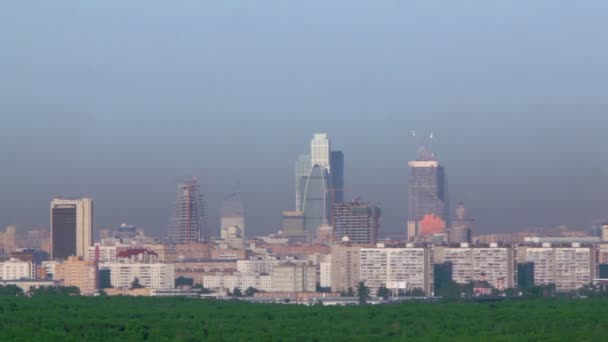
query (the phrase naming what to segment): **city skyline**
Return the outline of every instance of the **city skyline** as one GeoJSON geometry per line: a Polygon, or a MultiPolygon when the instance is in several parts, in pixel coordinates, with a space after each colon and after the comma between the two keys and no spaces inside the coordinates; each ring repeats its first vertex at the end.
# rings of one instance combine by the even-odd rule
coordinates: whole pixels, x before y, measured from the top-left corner
{"type": "Polygon", "coordinates": [[[280,211],[289,209],[293,200],[293,160],[313,132],[327,132],[345,153],[346,202],[357,196],[378,201],[383,210],[383,231],[402,232],[407,202],[407,162],[414,157],[416,146],[409,131],[436,132],[435,150],[449,170],[451,203],[464,201],[475,216],[477,232],[521,230],[527,227],[565,225],[581,229],[604,217],[608,194],[608,161],[603,157],[602,130],[608,124],[604,86],[608,64],[608,50],[600,44],[608,24],[593,13],[603,13],[607,3],[593,0],[580,4],[549,4],[547,11],[528,1],[470,5],[419,3],[366,4],[339,1],[331,4],[242,4],[235,8],[226,2],[161,5],[136,0],[132,6],[121,7],[119,12],[109,3],[56,3],[34,12],[25,3],[11,2],[0,15],[8,30],[0,30],[0,39],[7,43],[0,59],[0,189],[0,226],[15,224],[19,232],[48,223],[47,202],[55,196],[96,198],[98,227],[113,227],[126,221],[161,236],[170,218],[175,182],[198,175],[209,204],[210,224],[218,227],[221,198],[240,180],[247,211],[248,233],[274,232],[280,225],[280,211]]]}

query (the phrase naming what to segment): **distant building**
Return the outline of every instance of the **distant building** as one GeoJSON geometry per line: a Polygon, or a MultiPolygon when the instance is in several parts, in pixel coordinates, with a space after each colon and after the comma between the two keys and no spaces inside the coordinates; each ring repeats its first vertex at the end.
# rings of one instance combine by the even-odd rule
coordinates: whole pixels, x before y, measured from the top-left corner
{"type": "Polygon", "coordinates": [[[311,238],[312,233],[305,230],[304,221],[304,213],[297,211],[283,211],[282,216],[282,228],[281,233],[283,237],[287,238],[290,243],[309,243],[311,238]]]}
{"type": "Polygon", "coordinates": [[[310,154],[299,156],[295,164],[296,204],[295,211],[304,213],[304,229],[313,239],[319,226],[332,224],[332,204],[344,202],[344,154],[340,151],[331,151],[330,139],[326,133],[318,133],[313,135],[310,145],[310,154]]]}
{"type": "Polygon", "coordinates": [[[171,242],[179,244],[204,241],[209,243],[210,233],[207,226],[206,215],[206,207],[203,196],[200,191],[200,187],[196,179],[191,180],[179,184],[174,216],[169,231],[169,238],[171,242]]]}
{"type": "Polygon", "coordinates": [[[418,158],[414,161],[409,161],[408,200],[408,217],[407,230],[408,240],[419,240],[432,235],[444,233],[449,223],[449,210],[447,192],[447,183],[444,168],[436,159],[434,155],[427,149],[423,147],[419,152],[418,158]]]}
{"type": "Polygon", "coordinates": [[[16,227],[11,225],[12,226],[7,226],[5,233],[0,232],[0,254],[8,254],[13,251],[16,247],[16,227]]]}
{"type": "Polygon", "coordinates": [[[332,291],[337,292],[348,291],[349,288],[356,289],[360,280],[360,249],[366,247],[371,247],[371,245],[356,246],[344,244],[345,245],[333,245],[331,248],[331,277],[332,291]]]}
{"type": "Polygon", "coordinates": [[[517,259],[519,263],[533,263],[534,277],[535,285],[555,284],[557,291],[570,291],[579,289],[584,286],[590,284],[596,277],[596,254],[595,247],[589,246],[583,246],[575,242],[569,246],[560,245],[555,247],[548,243],[546,243],[541,246],[519,246],[517,249],[517,259]]]}
{"type": "Polygon", "coordinates": [[[238,227],[241,231],[240,235],[244,238],[245,234],[245,215],[243,202],[239,190],[224,198],[222,202],[221,211],[221,230],[231,227],[238,227]]]}
{"type": "Polygon", "coordinates": [[[55,265],[54,273],[54,280],[59,280],[63,286],[74,286],[80,289],[81,294],[89,295],[95,293],[98,288],[98,272],[97,263],[92,261],[85,261],[82,257],[74,256],[70,256],[64,261],[55,265]]]}
{"type": "Polygon", "coordinates": [[[86,257],[87,248],[93,244],[93,200],[89,198],[73,199],[54,198],[51,202],[51,258],[56,259],[66,259],[70,256],[86,257]]]}
{"type": "Polygon", "coordinates": [[[35,270],[31,262],[22,261],[17,259],[11,258],[9,261],[0,262],[0,280],[13,280],[30,279],[34,278],[34,274],[35,270]]]}
{"type": "Polygon", "coordinates": [[[429,247],[410,247],[408,248],[364,248],[360,250],[360,278],[375,294],[382,285],[397,294],[400,292],[404,293],[416,289],[422,290],[425,294],[430,295],[433,293],[433,256],[429,247]]]}
{"type": "Polygon", "coordinates": [[[462,202],[457,205],[456,211],[456,215],[455,219],[451,223],[451,227],[449,233],[449,242],[454,243],[471,243],[472,239],[472,234],[471,232],[474,220],[467,214],[469,213],[462,202]]]}
{"type": "Polygon", "coordinates": [[[175,265],[171,264],[157,263],[133,263],[110,262],[106,263],[100,263],[99,268],[102,270],[110,270],[110,281],[113,288],[131,288],[133,282],[137,278],[141,286],[153,289],[168,289],[175,288],[175,265]]]}
{"type": "Polygon", "coordinates": [[[313,265],[298,263],[286,262],[286,263],[275,266],[272,273],[272,292],[315,292],[316,290],[317,280],[316,267],[313,265]]]}
{"type": "Polygon", "coordinates": [[[232,291],[236,288],[243,291],[250,287],[263,291],[268,292],[272,291],[272,275],[263,275],[255,273],[252,274],[248,274],[236,272],[230,272],[226,273],[222,272],[214,272],[216,273],[205,275],[203,278],[203,287],[216,291],[223,292],[232,291]]]}
{"type": "Polygon", "coordinates": [[[492,244],[488,247],[471,247],[465,243],[458,247],[442,247],[436,246],[433,251],[435,255],[434,258],[435,262],[440,264],[447,263],[451,263],[453,281],[460,284],[466,284],[473,281],[485,280],[494,287],[500,290],[515,287],[515,260],[513,248],[509,247],[500,247],[496,244],[492,244]]]}
{"type": "Polygon", "coordinates": [[[360,202],[357,200],[349,203],[336,203],[334,207],[334,215],[335,220],[334,229],[334,239],[338,242],[347,237],[349,242],[363,244],[375,244],[379,236],[381,211],[378,207],[368,204],[360,202]]]}
{"type": "Polygon", "coordinates": [[[242,228],[238,226],[229,226],[227,227],[222,227],[221,232],[221,238],[226,248],[233,249],[240,249],[244,248],[244,232],[242,228]]]}

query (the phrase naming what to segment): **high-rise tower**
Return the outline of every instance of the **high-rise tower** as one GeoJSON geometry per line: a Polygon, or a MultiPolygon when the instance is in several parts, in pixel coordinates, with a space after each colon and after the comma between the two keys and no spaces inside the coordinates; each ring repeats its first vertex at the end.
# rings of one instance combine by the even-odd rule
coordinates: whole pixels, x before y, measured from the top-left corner
{"type": "Polygon", "coordinates": [[[228,196],[222,201],[221,210],[221,229],[225,229],[231,227],[239,227],[244,234],[245,225],[244,206],[239,192],[238,190],[228,196]]]}
{"type": "Polygon", "coordinates": [[[419,149],[419,154],[417,159],[409,162],[409,166],[410,172],[408,182],[408,211],[407,234],[409,240],[423,238],[436,234],[445,233],[449,218],[447,195],[446,178],[444,168],[436,159],[435,155],[424,146],[419,149]]]}
{"type": "Polygon", "coordinates": [[[86,252],[93,242],[93,200],[89,198],[74,199],[54,198],[51,202],[50,206],[51,214],[51,258],[66,259],[70,256],[86,257],[86,252]]]}
{"type": "Polygon", "coordinates": [[[302,155],[297,159],[295,167],[296,203],[296,211],[303,214],[305,230],[312,238],[320,225],[332,224],[332,204],[343,202],[344,194],[344,157],[342,151],[331,151],[330,139],[326,133],[318,133],[313,135],[310,145],[310,154],[302,155]]]}
{"type": "Polygon", "coordinates": [[[206,207],[203,196],[200,192],[200,187],[196,179],[191,180],[179,184],[177,197],[174,215],[169,230],[169,238],[172,243],[180,243],[198,242],[202,241],[207,242],[210,240],[210,233],[207,228],[206,215],[206,207]]]}

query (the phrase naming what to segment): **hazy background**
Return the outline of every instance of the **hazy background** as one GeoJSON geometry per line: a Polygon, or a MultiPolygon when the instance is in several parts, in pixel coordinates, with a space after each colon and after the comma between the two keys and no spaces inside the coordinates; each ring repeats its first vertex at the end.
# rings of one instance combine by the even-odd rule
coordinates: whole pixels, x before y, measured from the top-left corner
{"type": "Polygon", "coordinates": [[[20,230],[49,223],[49,200],[54,196],[90,196],[95,199],[97,228],[128,222],[145,228],[152,234],[166,233],[178,180],[198,175],[209,203],[211,223],[217,229],[219,204],[239,180],[247,212],[248,234],[275,231],[280,225],[280,211],[294,208],[293,166],[298,154],[306,152],[313,132],[329,132],[334,148],[345,151],[347,199],[359,196],[380,203],[384,211],[382,222],[384,231],[405,231],[407,163],[417,152],[410,131],[436,132],[435,148],[447,169],[453,204],[463,199],[477,221],[477,232],[511,231],[533,226],[567,225],[586,228],[592,220],[608,216],[608,161],[606,157],[608,116],[607,0],[567,1],[352,1],[149,1],[14,1],[0,3],[0,225],[16,224],[20,230]]]}

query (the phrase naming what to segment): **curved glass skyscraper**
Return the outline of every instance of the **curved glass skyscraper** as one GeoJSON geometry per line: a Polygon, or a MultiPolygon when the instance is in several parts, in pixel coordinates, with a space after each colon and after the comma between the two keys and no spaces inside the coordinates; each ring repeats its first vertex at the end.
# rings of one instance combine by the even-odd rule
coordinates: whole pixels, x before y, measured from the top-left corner
{"type": "Polygon", "coordinates": [[[303,207],[304,219],[304,229],[310,234],[314,234],[319,226],[322,225],[327,224],[331,207],[328,196],[329,182],[329,176],[326,168],[319,165],[314,165],[311,170],[307,180],[304,196],[304,203],[303,207]]]}

